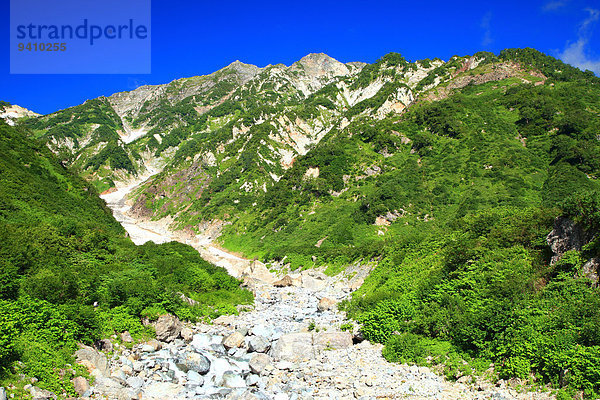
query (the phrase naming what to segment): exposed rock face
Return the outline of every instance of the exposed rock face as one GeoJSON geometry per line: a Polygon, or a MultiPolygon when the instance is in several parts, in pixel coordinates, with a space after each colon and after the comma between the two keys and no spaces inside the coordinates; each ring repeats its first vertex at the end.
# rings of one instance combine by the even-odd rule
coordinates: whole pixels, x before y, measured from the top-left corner
{"type": "Polygon", "coordinates": [[[548,234],[546,239],[553,253],[551,264],[556,263],[567,251],[574,250],[580,251],[585,242],[585,235],[581,227],[568,218],[564,217],[558,217],[555,221],[553,230],[548,234]]]}
{"type": "Polygon", "coordinates": [[[34,112],[24,108],[17,105],[11,105],[4,108],[0,107],[0,119],[4,119],[9,125],[14,126],[17,120],[21,118],[28,117],[35,117],[41,115],[34,112]]]}
{"type": "Polygon", "coordinates": [[[595,257],[591,259],[583,265],[582,270],[582,275],[589,279],[596,285],[598,285],[600,281],[600,258],[595,257]]]}
{"type": "Polygon", "coordinates": [[[158,340],[166,342],[171,342],[179,336],[183,326],[181,322],[178,318],[172,315],[167,314],[160,316],[158,320],[152,324],[156,331],[156,336],[158,340]]]}
{"type": "MultiPolygon", "coordinates": [[[[581,251],[583,247],[592,240],[592,235],[584,230],[580,226],[570,219],[562,216],[556,219],[553,230],[547,236],[547,241],[553,253],[550,264],[554,264],[561,259],[565,253],[572,250],[581,251]]],[[[591,280],[594,285],[598,285],[600,281],[600,258],[594,257],[587,261],[583,266],[581,270],[581,275],[591,280]]]]}

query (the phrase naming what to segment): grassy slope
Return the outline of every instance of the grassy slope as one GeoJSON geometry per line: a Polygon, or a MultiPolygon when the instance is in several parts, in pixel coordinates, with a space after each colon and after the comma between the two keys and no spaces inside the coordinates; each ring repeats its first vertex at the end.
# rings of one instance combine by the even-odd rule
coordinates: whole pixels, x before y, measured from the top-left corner
{"type": "Polygon", "coordinates": [[[140,323],[140,316],[155,317],[164,312],[172,312],[184,318],[193,320],[235,311],[235,304],[251,302],[251,293],[239,288],[239,283],[222,269],[206,263],[193,248],[177,243],[161,245],[148,244],[138,247],[129,240],[93,188],[63,167],[43,144],[34,142],[26,137],[31,133],[22,128],[13,128],[0,121],[0,296],[0,379],[11,381],[13,373],[19,372],[40,379],[39,385],[60,394],[74,394],[69,373],[62,379],[55,371],[70,362],[78,340],[88,343],[111,334],[128,330],[137,338],[150,334],[140,323]],[[200,306],[190,307],[182,303],[176,292],[181,292],[200,301],[200,306]],[[19,359],[25,364],[15,364],[19,359]]]}

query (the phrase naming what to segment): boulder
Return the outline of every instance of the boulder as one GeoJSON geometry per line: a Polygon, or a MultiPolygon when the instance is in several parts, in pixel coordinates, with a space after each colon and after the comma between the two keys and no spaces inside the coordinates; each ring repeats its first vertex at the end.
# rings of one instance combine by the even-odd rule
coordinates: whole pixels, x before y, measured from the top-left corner
{"type": "Polygon", "coordinates": [[[83,396],[90,388],[90,386],[86,378],[80,376],[73,378],[72,383],[73,383],[75,392],[80,396],[83,396]]]}
{"type": "Polygon", "coordinates": [[[271,354],[274,359],[279,360],[285,360],[295,362],[314,358],[314,355],[312,343],[312,333],[289,333],[281,336],[271,348],[271,354]]]}
{"type": "Polygon", "coordinates": [[[133,339],[131,335],[128,331],[124,331],[126,332],[121,333],[121,340],[126,343],[130,343],[133,342],[133,339]]]}
{"type": "Polygon", "coordinates": [[[56,394],[47,390],[41,389],[35,386],[30,387],[30,392],[33,400],[49,400],[51,399],[56,400],[57,398],[56,394]]]}
{"type": "Polygon", "coordinates": [[[244,335],[240,332],[239,331],[235,331],[235,332],[224,338],[222,342],[223,346],[227,349],[236,348],[240,347],[244,341],[244,335]]]}
{"type": "Polygon", "coordinates": [[[320,350],[326,349],[343,349],[349,347],[353,345],[353,337],[351,333],[347,332],[319,332],[314,335],[314,347],[320,350]]]}
{"type": "Polygon", "coordinates": [[[203,385],[204,382],[204,378],[197,372],[193,370],[189,370],[187,373],[187,378],[188,382],[198,385],[203,385]]]}
{"type": "Polygon", "coordinates": [[[130,376],[132,377],[128,377],[126,381],[127,385],[133,389],[138,389],[142,387],[144,383],[144,381],[142,378],[135,376],[130,376]]]}
{"type": "Polygon", "coordinates": [[[260,353],[255,353],[251,358],[249,362],[249,366],[251,371],[256,374],[260,375],[264,375],[266,372],[267,365],[271,365],[272,360],[268,355],[260,353]]]}
{"type": "Polygon", "coordinates": [[[157,351],[161,349],[161,343],[159,342],[155,339],[152,339],[142,345],[141,347],[141,351],[144,352],[148,352],[148,353],[157,351]]]}
{"type": "Polygon", "coordinates": [[[293,282],[291,277],[288,274],[281,279],[273,283],[274,286],[277,287],[285,287],[292,286],[293,282]]]}
{"type": "Polygon", "coordinates": [[[193,336],[194,336],[193,332],[190,328],[186,327],[183,327],[180,333],[181,336],[183,340],[187,341],[185,342],[190,342],[193,340],[193,336]]]}
{"type": "Polygon", "coordinates": [[[81,349],[77,350],[75,353],[77,363],[84,365],[88,368],[89,372],[92,372],[92,370],[97,369],[102,376],[108,376],[110,372],[106,356],[98,351],[88,346],[82,345],[81,349]]]}
{"type": "Polygon", "coordinates": [[[248,278],[269,283],[273,283],[276,279],[275,278],[262,262],[258,261],[254,261],[242,272],[241,277],[248,278]]]}
{"type": "Polygon", "coordinates": [[[193,352],[185,352],[182,356],[178,361],[177,366],[185,372],[194,371],[200,374],[206,374],[210,370],[211,364],[210,360],[202,354],[193,352]]]}
{"type": "Polygon", "coordinates": [[[275,331],[270,327],[261,324],[257,324],[252,327],[249,332],[253,335],[257,336],[261,336],[267,339],[268,340],[272,340],[274,335],[275,335],[275,331]]]}
{"type": "Polygon", "coordinates": [[[262,397],[259,397],[255,395],[251,390],[247,390],[242,393],[238,393],[237,391],[233,391],[233,392],[227,395],[226,400],[261,400],[267,397],[260,396],[262,397]]]}
{"type": "Polygon", "coordinates": [[[101,339],[95,343],[96,348],[98,348],[98,350],[109,352],[112,352],[113,350],[113,346],[112,342],[108,339],[101,339]]]}
{"type": "Polygon", "coordinates": [[[242,376],[232,371],[226,371],[222,377],[222,381],[221,386],[228,388],[242,388],[246,387],[246,383],[242,376]]]}
{"type": "Polygon", "coordinates": [[[225,372],[228,371],[232,370],[232,366],[226,358],[215,358],[211,364],[211,373],[218,377],[222,377],[225,372]]]}
{"type": "Polygon", "coordinates": [[[1,387],[0,388],[0,400],[7,400],[7,394],[5,388],[1,387]]]}
{"type": "Polygon", "coordinates": [[[212,336],[208,334],[204,333],[201,333],[194,335],[191,344],[196,350],[206,349],[209,348],[212,342],[212,336]]]}
{"type": "Polygon", "coordinates": [[[183,386],[172,383],[162,382],[154,382],[144,389],[142,397],[145,400],[159,400],[172,399],[177,398],[180,393],[184,390],[183,386]]]}
{"type": "Polygon", "coordinates": [[[321,298],[318,304],[317,309],[322,312],[325,311],[329,310],[334,309],[337,304],[337,301],[333,299],[326,297],[322,297],[324,298],[321,298]]]}
{"type": "Polygon", "coordinates": [[[302,278],[302,287],[306,288],[312,291],[318,291],[323,290],[326,286],[326,280],[319,276],[312,276],[308,274],[303,273],[302,278]]]}
{"type": "Polygon", "coordinates": [[[181,322],[178,318],[169,314],[159,316],[158,320],[153,323],[156,332],[156,336],[158,340],[166,342],[171,342],[179,336],[183,326],[181,322]]]}
{"type": "Polygon", "coordinates": [[[250,352],[265,353],[270,349],[270,344],[264,337],[260,336],[253,336],[249,339],[248,344],[248,349],[250,352]]]}

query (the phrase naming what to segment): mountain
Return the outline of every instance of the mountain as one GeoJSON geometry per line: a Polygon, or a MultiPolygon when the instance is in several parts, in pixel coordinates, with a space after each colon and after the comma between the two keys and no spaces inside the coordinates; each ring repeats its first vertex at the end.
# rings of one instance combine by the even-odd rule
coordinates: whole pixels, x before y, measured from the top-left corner
{"type": "Polygon", "coordinates": [[[166,85],[146,86],[19,123],[50,148],[59,159],[100,191],[150,176],[129,198],[135,218],[159,220],[167,229],[211,237],[225,248],[262,261],[279,270],[319,268],[332,275],[351,265],[374,270],[343,307],[360,325],[365,338],[385,344],[384,353],[390,361],[446,365],[457,380],[464,362],[484,370],[493,362],[497,377],[536,380],[565,388],[563,394],[581,390],[591,397],[599,393],[600,318],[598,221],[600,158],[600,80],[589,72],[583,72],[532,49],[506,49],[497,55],[485,52],[467,56],[411,62],[394,52],[371,64],[341,63],[323,54],[311,54],[289,66],[278,64],[261,68],[236,62],[208,76],[180,79],[166,85]]]}

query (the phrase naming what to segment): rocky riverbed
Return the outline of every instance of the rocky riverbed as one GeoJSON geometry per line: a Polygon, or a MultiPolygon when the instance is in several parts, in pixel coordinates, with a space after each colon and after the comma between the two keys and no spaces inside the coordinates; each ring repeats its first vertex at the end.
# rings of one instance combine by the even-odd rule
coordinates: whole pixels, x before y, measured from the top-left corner
{"type": "MultiPolygon", "coordinates": [[[[356,327],[350,327],[343,313],[337,310],[337,303],[346,298],[360,285],[368,273],[368,268],[357,265],[334,277],[330,277],[315,269],[295,274],[273,276],[262,264],[248,261],[211,247],[206,241],[192,241],[201,254],[218,255],[219,264],[235,275],[244,278],[245,283],[255,294],[255,304],[236,316],[221,316],[211,324],[185,324],[170,316],[164,316],[155,322],[157,340],[135,345],[132,349],[116,348],[107,339],[100,345],[104,352],[91,348],[83,348],[77,352],[78,361],[88,367],[95,378],[93,387],[81,380],[75,384],[83,398],[108,399],[267,399],[284,400],[317,399],[509,399],[545,399],[553,397],[547,393],[519,392],[505,382],[491,383],[484,380],[464,377],[455,382],[448,381],[428,368],[388,363],[381,355],[382,346],[361,340],[356,327]]],[[[136,186],[132,185],[106,199],[127,229],[137,243],[147,240],[165,241],[182,239],[166,231],[165,226],[150,226],[148,221],[138,223],[128,214],[124,195],[136,186]]]]}
{"type": "Polygon", "coordinates": [[[415,399],[547,399],[550,395],[542,393],[520,393],[503,382],[496,384],[482,381],[472,382],[471,377],[451,383],[428,368],[388,363],[381,355],[381,346],[364,341],[351,332],[342,331],[339,326],[348,322],[336,308],[336,303],[350,294],[351,280],[327,277],[319,272],[309,271],[278,283],[292,285],[280,287],[258,281],[248,282],[256,295],[254,308],[234,316],[219,317],[213,324],[184,324],[171,317],[163,317],[155,323],[158,339],[115,352],[105,363],[101,353],[89,348],[78,352],[79,361],[89,366],[96,378],[94,386],[83,393],[84,397],[118,399],[344,399],[408,398],[415,399]]]}

